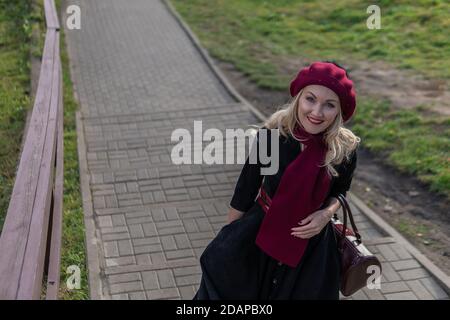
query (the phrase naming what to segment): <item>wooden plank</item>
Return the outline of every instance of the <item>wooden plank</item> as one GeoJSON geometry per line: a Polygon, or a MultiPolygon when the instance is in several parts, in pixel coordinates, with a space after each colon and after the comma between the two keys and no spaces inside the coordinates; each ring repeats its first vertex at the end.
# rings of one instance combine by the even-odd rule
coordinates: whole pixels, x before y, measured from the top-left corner
{"type": "Polygon", "coordinates": [[[59,30],[60,28],[60,24],[59,24],[57,12],[54,0],[44,0],[44,8],[46,21],[47,29],[54,29],[59,30]]]}
{"type": "Polygon", "coordinates": [[[56,154],[56,145],[58,108],[59,100],[60,74],[58,66],[59,48],[59,33],[53,29],[49,30],[55,34],[53,44],[52,42],[54,52],[53,57],[52,82],[51,91],[50,110],[48,114],[47,125],[44,148],[42,155],[38,184],[38,191],[36,194],[31,223],[31,227],[29,230],[28,241],[25,253],[22,269],[21,280],[17,296],[18,299],[39,299],[41,294],[42,280],[45,255],[47,244],[48,229],[54,177],[54,166],[56,154]]]}
{"type": "Polygon", "coordinates": [[[2,258],[0,262],[0,299],[16,299],[19,286],[25,253],[32,219],[32,215],[38,183],[41,162],[44,150],[44,145],[50,108],[52,73],[54,65],[54,55],[56,35],[56,30],[48,30],[46,36],[41,67],[39,82],[29,128],[25,141],[8,210],[0,239],[0,254],[2,258]]]}
{"type": "Polygon", "coordinates": [[[62,240],[62,226],[63,204],[63,185],[64,177],[63,173],[64,157],[63,146],[64,148],[63,139],[64,130],[63,121],[63,100],[62,69],[60,60],[58,57],[58,64],[60,75],[59,97],[58,114],[58,127],[57,142],[56,163],[55,184],[54,188],[52,220],[51,241],[47,285],[46,300],[56,300],[58,295],[60,272],[61,242],[62,240]]]}

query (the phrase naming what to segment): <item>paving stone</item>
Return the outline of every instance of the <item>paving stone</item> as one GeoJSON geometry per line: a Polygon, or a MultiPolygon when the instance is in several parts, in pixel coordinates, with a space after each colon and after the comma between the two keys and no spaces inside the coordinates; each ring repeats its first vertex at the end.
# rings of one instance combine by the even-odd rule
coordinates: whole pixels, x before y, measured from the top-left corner
{"type": "Polygon", "coordinates": [[[187,235],[185,234],[178,234],[174,236],[174,238],[176,243],[176,247],[179,249],[184,249],[189,248],[191,247],[191,243],[189,240],[187,235]]]}
{"type": "Polygon", "coordinates": [[[100,228],[112,228],[113,226],[112,217],[110,216],[99,216],[97,217],[100,228]]]}
{"type": "Polygon", "coordinates": [[[126,224],[125,218],[124,215],[116,215],[112,216],[112,221],[114,226],[125,226],[126,224]]]}
{"type": "Polygon", "coordinates": [[[102,240],[105,241],[121,240],[125,239],[129,239],[130,237],[131,236],[127,233],[112,233],[110,234],[106,234],[102,236],[102,240]]]}
{"type": "Polygon", "coordinates": [[[147,291],[147,295],[149,299],[153,300],[157,300],[164,299],[164,300],[173,298],[178,299],[181,297],[177,288],[165,288],[167,289],[153,290],[147,291]]]}
{"type": "Polygon", "coordinates": [[[163,249],[161,245],[162,244],[154,244],[156,245],[151,245],[135,246],[134,248],[134,252],[137,254],[146,253],[150,253],[162,251],[163,249]]]}
{"type": "Polygon", "coordinates": [[[106,266],[108,267],[119,266],[123,266],[133,264],[135,264],[135,257],[133,256],[123,256],[125,257],[106,258],[106,266]]]}
{"type": "Polygon", "coordinates": [[[153,289],[158,289],[159,287],[157,275],[158,274],[154,271],[145,271],[147,272],[142,272],[142,276],[144,287],[146,290],[153,289]]]}
{"type": "Polygon", "coordinates": [[[409,291],[405,292],[403,292],[386,294],[385,296],[387,300],[418,300],[418,299],[414,294],[413,292],[409,291]]]}
{"type": "Polygon", "coordinates": [[[198,266],[186,267],[178,268],[174,268],[173,271],[175,276],[179,276],[192,275],[201,274],[201,269],[199,265],[198,266]]]}
{"type": "Polygon", "coordinates": [[[139,246],[156,244],[160,244],[161,242],[161,241],[160,237],[154,236],[156,237],[150,237],[135,239],[132,240],[134,246],[139,246]]]}
{"type": "Polygon", "coordinates": [[[400,259],[411,259],[412,257],[410,253],[400,244],[399,243],[389,244],[390,247],[396,254],[400,259]]]}
{"type": "Polygon", "coordinates": [[[163,252],[155,252],[157,253],[152,253],[150,254],[150,258],[153,264],[162,264],[166,262],[167,261],[165,256],[163,252]]]}
{"type": "Polygon", "coordinates": [[[167,260],[179,259],[180,258],[194,257],[194,253],[192,249],[179,249],[181,250],[165,251],[165,253],[167,260]]]}
{"type": "Polygon", "coordinates": [[[212,227],[210,221],[209,222],[208,218],[199,218],[201,219],[196,219],[196,222],[200,232],[203,232],[212,230],[212,227]]]}
{"type": "Polygon", "coordinates": [[[184,227],[182,226],[179,226],[175,227],[158,229],[158,234],[163,235],[169,235],[184,234],[185,232],[184,227]]]}
{"type": "Polygon", "coordinates": [[[124,282],[136,282],[141,280],[140,275],[139,273],[124,273],[126,274],[122,274],[110,275],[108,278],[109,283],[112,284],[124,282]]]}
{"type": "Polygon", "coordinates": [[[176,250],[177,248],[177,247],[174,236],[170,235],[166,236],[161,236],[161,242],[164,250],[176,250]]]}
{"type": "Polygon", "coordinates": [[[121,256],[130,255],[134,254],[132,244],[130,240],[122,240],[118,241],[119,252],[121,256]]]}
{"type": "MultiPolygon", "coordinates": [[[[131,218],[127,218],[127,223],[129,226],[130,227],[133,225],[139,225],[145,223],[150,223],[154,221],[151,216],[143,216],[145,217],[131,218]]],[[[142,233],[142,229],[140,229],[141,231],[142,233]]],[[[143,237],[143,232],[142,235],[143,237]]],[[[141,236],[136,236],[139,237],[141,236]]]]}
{"type": "Polygon", "coordinates": [[[137,254],[136,257],[136,263],[139,265],[150,265],[151,263],[150,255],[148,254],[137,254]]]}
{"type": "Polygon", "coordinates": [[[214,232],[210,231],[206,231],[208,232],[193,232],[188,234],[189,239],[191,240],[208,239],[212,239],[214,236],[214,232]]]}
{"type": "Polygon", "coordinates": [[[147,237],[152,236],[156,236],[158,234],[156,229],[156,225],[153,223],[146,223],[141,225],[144,231],[145,236],[147,237]]]}
{"type": "Polygon", "coordinates": [[[401,281],[397,281],[393,282],[382,282],[381,285],[381,291],[383,294],[400,292],[407,291],[411,290],[410,289],[406,283],[407,282],[401,281]]]}
{"type": "Polygon", "coordinates": [[[385,298],[381,290],[376,289],[372,289],[364,288],[363,290],[366,295],[369,299],[370,300],[385,300],[385,298]]]}
{"type": "Polygon", "coordinates": [[[409,260],[405,260],[395,261],[391,263],[395,271],[403,270],[419,268],[420,266],[420,264],[416,261],[418,260],[411,259],[407,259],[409,260]]]}
{"type": "Polygon", "coordinates": [[[186,232],[190,234],[195,233],[200,231],[196,223],[195,219],[185,219],[184,221],[183,219],[184,228],[186,232]]]}
{"type": "Polygon", "coordinates": [[[128,228],[125,226],[119,226],[121,227],[104,228],[100,229],[102,230],[102,234],[108,234],[115,233],[115,234],[119,233],[128,232],[128,228]]]}
{"type": "Polygon", "coordinates": [[[114,294],[111,296],[113,300],[129,300],[129,298],[128,294],[124,293],[120,293],[122,294],[114,294]]]}
{"type": "Polygon", "coordinates": [[[213,240],[209,239],[201,239],[197,240],[192,240],[192,247],[195,248],[201,247],[205,247],[213,240]]]}
{"type": "Polygon", "coordinates": [[[402,279],[398,273],[394,270],[390,263],[386,262],[382,262],[382,278],[384,278],[389,282],[395,281],[402,280],[402,279]]]}
{"type": "Polygon", "coordinates": [[[414,269],[400,271],[398,272],[404,281],[405,280],[412,280],[417,279],[424,278],[429,276],[428,272],[423,268],[418,268],[414,269]]]}
{"type": "Polygon", "coordinates": [[[181,299],[186,300],[192,300],[195,295],[197,291],[194,286],[181,286],[178,288],[181,296],[181,299]]]}
{"type": "Polygon", "coordinates": [[[368,298],[366,294],[361,290],[358,291],[351,296],[352,299],[355,300],[368,300],[368,298]]]}
{"type": "Polygon", "coordinates": [[[162,208],[151,209],[151,216],[155,222],[164,221],[168,220],[167,219],[166,214],[165,216],[164,209],[162,208]]]}
{"type": "Polygon", "coordinates": [[[180,218],[177,211],[175,207],[171,207],[169,208],[164,208],[164,211],[166,216],[168,220],[180,220],[180,218]]]}
{"type": "Polygon", "coordinates": [[[178,286],[188,285],[199,284],[201,279],[200,275],[190,275],[186,276],[179,276],[175,278],[178,286]]]}
{"type": "Polygon", "coordinates": [[[143,289],[142,286],[142,282],[140,281],[136,281],[134,282],[129,282],[112,284],[110,287],[110,290],[112,294],[123,293],[131,291],[138,291],[143,289]]]}
{"type": "Polygon", "coordinates": [[[119,252],[118,248],[117,243],[116,241],[105,241],[104,244],[105,257],[109,258],[110,257],[115,257],[119,256],[119,252]]]}
{"type": "Polygon", "coordinates": [[[175,287],[175,283],[174,276],[172,270],[168,269],[164,270],[158,270],[157,273],[158,278],[160,287],[162,288],[166,288],[175,287]]]}
{"type": "Polygon", "coordinates": [[[412,290],[417,297],[421,300],[434,300],[434,298],[433,296],[420,281],[421,280],[408,280],[410,281],[405,281],[412,290]]]}
{"type": "Polygon", "coordinates": [[[142,292],[130,292],[128,295],[130,300],[147,300],[147,299],[146,295],[144,291],[140,291],[142,292]]]}
{"type": "Polygon", "coordinates": [[[130,234],[132,238],[143,238],[144,236],[144,232],[141,224],[137,224],[135,225],[129,225],[128,227],[130,234]]]}
{"type": "Polygon", "coordinates": [[[377,247],[379,250],[379,251],[387,261],[392,261],[399,260],[399,258],[396,254],[392,249],[390,245],[384,244],[380,244],[382,245],[377,245],[377,247]]]}

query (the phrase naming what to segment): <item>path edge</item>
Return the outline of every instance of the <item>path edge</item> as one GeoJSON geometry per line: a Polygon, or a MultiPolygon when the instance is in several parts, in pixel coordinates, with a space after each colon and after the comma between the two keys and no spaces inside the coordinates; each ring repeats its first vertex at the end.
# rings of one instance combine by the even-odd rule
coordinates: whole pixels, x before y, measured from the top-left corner
{"type": "Polygon", "coordinates": [[[100,260],[98,254],[101,250],[99,240],[97,236],[93,211],[93,203],[89,183],[89,177],[86,154],[86,147],[84,137],[84,132],[80,110],[76,114],[77,139],[80,177],[80,185],[82,196],[82,201],[85,231],[85,244],[87,253],[86,260],[88,271],[88,275],[90,298],[92,300],[100,300],[109,299],[103,295],[102,284],[103,282],[101,277],[100,260]]]}
{"type": "MultiPolygon", "coordinates": [[[[103,282],[101,277],[100,260],[98,254],[100,251],[99,243],[96,234],[95,222],[93,212],[93,205],[89,182],[90,177],[88,170],[86,152],[86,147],[84,135],[84,128],[81,115],[82,105],[78,94],[77,85],[74,78],[74,74],[73,55],[68,35],[68,31],[65,23],[62,23],[66,40],[65,42],[67,51],[69,68],[74,98],[80,108],[75,113],[76,119],[77,149],[78,157],[81,195],[85,232],[86,264],[88,277],[89,295],[90,300],[99,300],[110,299],[103,294],[102,285],[103,282]]],[[[62,21],[65,21],[66,15],[66,11],[61,9],[62,21]]],[[[64,8],[67,6],[67,0],[62,0],[61,7],[64,8]]]]}
{"type": "MultiPolygon", "coordinates": [[[[431,275],[442,287],[446,293],[450,294],[450,277],[448,276],[428,258],[424,255],[398,232],[371,209],[360,199],[356,195],[349,191],[350,198],[358,209],[377,227],[403,245],[413,256],[431,275]]],[[[237,92],[220,69],[215,64],[206,50],[201,45],[199,40],[187,24],[175,9],[169,0],[160,0],[167,8],[191,40],[208,66],[214,74],[224,86],[230,95],[239,102],[242,102],[261,122],[267,119],[265,115],[237,92]]]]}
{"type": "Polygon", "coordinates": [[[359,198],[353,193],[349,191],[350,199],[353,203],[374,225],[393,238],[400,244],[421,264],[442,287],[447,294],[450,294],[450,277],[448,276],[437,266],[393,227],[383,219],[374,211],[369,207],[359,198]]]}

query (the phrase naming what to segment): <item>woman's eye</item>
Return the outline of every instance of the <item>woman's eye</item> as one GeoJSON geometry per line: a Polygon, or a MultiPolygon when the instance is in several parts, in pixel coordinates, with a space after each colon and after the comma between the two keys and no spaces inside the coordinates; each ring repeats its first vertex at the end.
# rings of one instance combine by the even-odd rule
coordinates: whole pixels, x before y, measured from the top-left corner
{"type": "Polygon", "coordinates": [[[313,102],[315,100],[311,97],[307,97],[306,99],[310,102],[313,102]]]}
{"type": "Polygon", "coordinates": [[[334,104],[328,103],[328,105],[330,108],[334,108],[336,106],[332,105],[334,104]]]}

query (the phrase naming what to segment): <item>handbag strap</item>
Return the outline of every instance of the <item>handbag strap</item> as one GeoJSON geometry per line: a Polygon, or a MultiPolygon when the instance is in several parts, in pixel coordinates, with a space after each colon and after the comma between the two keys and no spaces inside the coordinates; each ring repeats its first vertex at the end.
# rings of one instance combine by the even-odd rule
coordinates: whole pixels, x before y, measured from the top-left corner
{"type": "Polygon", "coordinates": [[[337,198],[340,203],[343,210],[344,216],[343,230],[342,237],[346,237],[345,236],[347,229],[347,214],[348,216],[353,229],[353,231],[356,236],[358,242],[361,243],[362,241],[361,236],[358,230],[354,221],[353,215],[351,211],[350,207],[344,195],[343,194],[339,194],[338,193],[337,198]]]}

